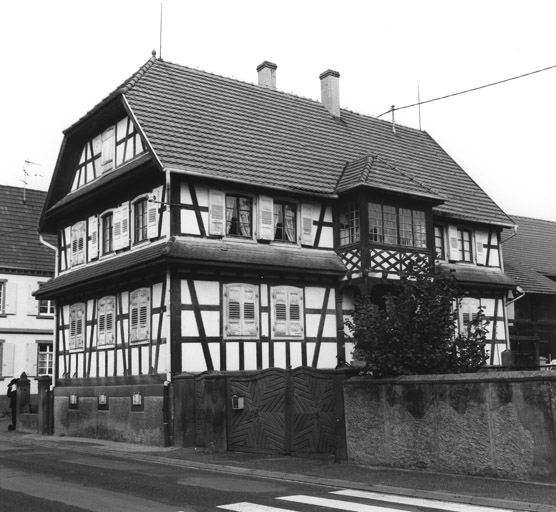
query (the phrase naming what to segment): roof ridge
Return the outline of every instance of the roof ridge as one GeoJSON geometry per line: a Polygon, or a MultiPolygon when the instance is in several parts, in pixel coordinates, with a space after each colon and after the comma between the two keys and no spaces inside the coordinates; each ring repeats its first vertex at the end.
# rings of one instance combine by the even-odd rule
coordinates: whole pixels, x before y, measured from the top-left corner
{"type": "Polygon", "coordinates": [[[550,220],[533,217],[508,214],[509,215],[511,219],[519,219],[535,221],[539,222],[543,222],[552,224],[556,224],[556,221],[552,221],[550,220]]]}

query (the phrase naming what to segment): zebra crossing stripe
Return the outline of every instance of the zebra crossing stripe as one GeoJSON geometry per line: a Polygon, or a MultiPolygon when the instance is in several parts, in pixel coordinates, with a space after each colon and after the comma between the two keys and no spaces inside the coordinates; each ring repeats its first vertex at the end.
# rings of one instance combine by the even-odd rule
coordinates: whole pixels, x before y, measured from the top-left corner
{"type": "Polygon", "coordinates": [[[403,505],[410,505],[418,507],[425,507],[435,509],[439,509],[448,512],[511,512],[510,510],[491,507],[486,507],[469,504],[448,502],[428,499],[397,496],[386,494],[373,492],[345,489],[347,490],[334,491],[330,493],[341,496],[369,499],[403,505]]]}
{"type": "Polygon", "coordinates": [[[395,509],[365,504],[336,500],[328,498],[324,498],[302,495],[294,495],[296,496],[279,497],[276,499],[323,507],[327,507],[333,509],[342,510],[348,512],[395,512],[395,509]]]}
{"type": "Polygon", "coordinates": [[[236,512],[296,512],[289,509],[278,508],[246,502],[234,503],[236,504],[222,505],[216,507],[219,508],[236,512]]]}

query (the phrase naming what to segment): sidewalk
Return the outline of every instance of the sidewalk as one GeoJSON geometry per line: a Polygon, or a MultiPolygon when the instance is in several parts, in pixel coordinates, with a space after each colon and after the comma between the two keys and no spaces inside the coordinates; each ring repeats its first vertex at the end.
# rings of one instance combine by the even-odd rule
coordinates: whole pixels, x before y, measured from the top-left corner
{"type": "Polygon", "coordinates": [[[523,511],[556,512],[556,484],[507,480],[459,475],[451,475],[418,471],[397,470],[343,463],[335,463],[332,458],[306,458],[233,452],[214,452],[201,448],[165,448],[84,438],[48,436],[7,431],[7,423],[0,420],[0,440],[30,446],[52,447],[82,453],[106,453],[117,457],[240,475],[302,482],[340,488],[347,488],[433,499],[523,511]]]}

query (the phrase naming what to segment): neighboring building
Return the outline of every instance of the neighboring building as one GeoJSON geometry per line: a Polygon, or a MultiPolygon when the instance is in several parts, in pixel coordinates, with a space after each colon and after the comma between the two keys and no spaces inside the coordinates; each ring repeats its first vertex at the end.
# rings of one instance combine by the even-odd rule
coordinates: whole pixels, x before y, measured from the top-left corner
{"type": "Polygon", "coordinates": [[[339,73],[329,70],[321,75],[322,103],[275,90],[275,65],[265,62],[258,67],[259,84],[253,85],[152,58],[134,75],[66,131],[41,220],[41,232],[58,235],[58,276],[40,290],[37,297],[57,302],[57,386],[55,394],[56,426],[67,432],[78,432],[77,417],[83,426],[79,434],[158,442],[163,384],[189,372],[222,372],[306,366],[328,370],[351,358],[353,346],[344,336],[344,319],[353,309],[353,298],[363,291],[379,300],[408,265],[425,265],[437,258],[470,291],[461,308],[461,325],[466,324],[480,303],[491,321],[490,364],[497,365],[508,341],[505,300],[514,283],[503,272],[499,241],[501,230],[514,224],[427,133],[339,108],[339,73]],[[111,399],[110,420],[89,402],[97,396],[111,399]],[[130,434],[129,422],[141,423],[141,434],[130,434]],[[80,398],[87,401],[85,409],[73,414],[80,398]],[[132,412],[145,412],[142,420],[136,419],[132,412]]]}
{"type": "MultiPolygon", "coordinates": [[[[46,193],[41,191],[0,185],[0,403],[0,411],[7,409],[7,386],[12,378],[19,378],[22,372],[26,373],[31,382],[31,394],[37,394],[37,385],[36,376],[53,374],[54,308],[54,302],[46,299],[37,302],[32,293],[54,276],[55,252],[41,243],[38,232],[38,224],[46,193]]],[[[55,243],[55,239],[48,237],[48,242],[55,243]]]]}
{"type": "Polygon", "coordinates": [[[531,355],[530,363],[538,365],[540,356],[549,362],[556,358],[556,222],[517,216],[511,216],[518,226],[515,232],[505,232],[503,245],[506,269],[509,275],[513,277],[524,293],[518,293],[508,310],[512,343],[512,349],[519,355],[531,355]]]}

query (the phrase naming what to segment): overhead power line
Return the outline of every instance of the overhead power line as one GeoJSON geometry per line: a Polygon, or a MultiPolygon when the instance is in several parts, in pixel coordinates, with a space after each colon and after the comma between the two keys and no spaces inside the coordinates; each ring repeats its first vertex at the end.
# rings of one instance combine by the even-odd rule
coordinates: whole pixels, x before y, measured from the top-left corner
{"type": "Polygon", "coordinates": [[[520,75],[495,82],[458,92],[446,95],[432,99],[424,101],[419,101],[415,103],[401,107],[396,107],[392,106],[389,110],[378,116],[377,119],[391,112],[395,111],[409,108],[422,105],[428,103],[441,100],[455,96],[464,94],[482,89],[514,80],[522,78],[556,68],[556,64],[545,68],[530,72],[520,75]]]}

